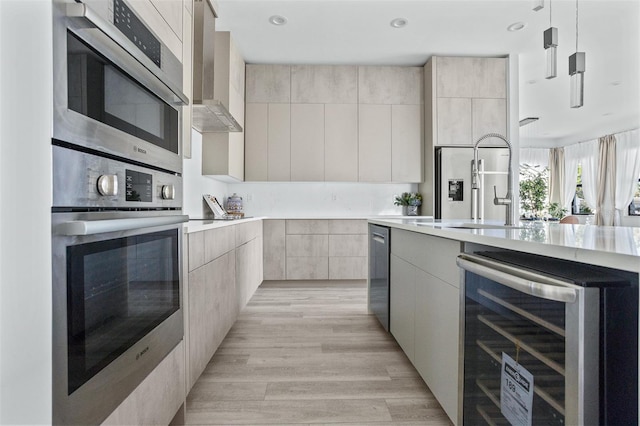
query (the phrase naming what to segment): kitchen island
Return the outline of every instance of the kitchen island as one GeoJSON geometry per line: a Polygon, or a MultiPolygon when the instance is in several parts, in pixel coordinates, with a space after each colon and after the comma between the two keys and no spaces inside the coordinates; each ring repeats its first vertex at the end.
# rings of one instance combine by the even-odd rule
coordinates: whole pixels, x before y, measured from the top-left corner
{"type": "Polygon", "coordinates": [[[459,359],[463,357],[463,346],[459,341],[465,330],[461,325],[461,303],[464,299],[461,282],[461,270],[456,263],[458,254],[497,249],[543,256],[574,262],[576,267],[594,265],[625,271],[633,286],[638,286],[638,273],[640,269],[640,228],[606,227],[539,222],[521,222],[512,227],[506,227],[498,222],[474,222],[469,220],[439,221],[420,219],[370,219],[369,223],[391,227],[390,284],[390,330],[455,425],[459,422],[458,402],[462,390],[459,359]]]}

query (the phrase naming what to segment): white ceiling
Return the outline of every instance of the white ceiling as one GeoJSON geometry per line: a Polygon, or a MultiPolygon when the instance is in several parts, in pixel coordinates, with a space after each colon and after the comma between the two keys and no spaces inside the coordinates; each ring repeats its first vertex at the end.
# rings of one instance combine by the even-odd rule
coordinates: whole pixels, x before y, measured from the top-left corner
{"type": "Polygon", "coordinates": [[[559,146],[638,127],[640,122],[640,0],[579,0],[579,51],[586,51],[586,63],[584,107],[576,109],[569,108],[568,56],[575,52],[575,29],[576,1],[570,0],[545,0],[542,11],[532,11],[534,0],[283,0],[219,0],[217,30],[230,32],[247,63],[280,64],[340,64],[423,65],[431,55],[466,56],[496,56],[519,54],[520,119],[527,117],[540,117],[539,121],[521,128],[521,146],[559,146]],[[545,62],[542,33],[549,25],[550,4],[554,26],[559,30],[558,77],[549,81],[544,78],[545,62]],[[270,24],[267,18],[276,14],[286,17],[289,23],[280,27],[270,24]],[[390,20],[400,17],[409,21],[405,28],[395,29],[390,26],[390,20]],[[508,25],[520,21],[527,25],[519,32],[507,32],[508,25]]]}

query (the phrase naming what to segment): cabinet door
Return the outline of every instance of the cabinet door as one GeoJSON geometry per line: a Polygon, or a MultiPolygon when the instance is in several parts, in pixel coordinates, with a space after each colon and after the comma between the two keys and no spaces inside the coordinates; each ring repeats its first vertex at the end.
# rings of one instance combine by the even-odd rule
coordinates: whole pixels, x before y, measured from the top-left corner
{"type": "Polygon", "coordinates": [[[422,103],[423,97],[423,67],[385,66],[362,66],[358,68],[358,100],[359,104],[412,105],[418,105],[422,103]]]}
{"type": "Polygon", "coordinates": [[[268,104],[264,103],[246,103],[246,114],[244,131],[245,137],[245,181],[264,181],[268,180],[268,165],[267,161],[268,155],[268,104]]]}
{"type": "Polygon", "coordinates": [[[290,66],[286,65],[262,65],[250,64],[246,66],[246,103],[290,103],[291,99],[290,92],[290,66]]]}
{"type": "Polygon", "coordinates": [[[358,182],[358,106],[355,104],[327,104],[325,107],[325,120],[324,127],[325,139],[324,143],[325,155],[325,181],[358,182]]]}
{"type": "Polygon", "coordinates": [[[436,96],[439,98],[447,97],[458,98],[470,98],[473,96],[474,88],[475,60],[478,58],[464,57],[436,57],[436,96]]]}
{"type": "Polygon", "coordinates": [[[470,98],[437,98],[437,144],[442,146],[455,145],[470,145],[473,143],[472,138],[472,111],[470,98]]]}
{"type": "Polygon", "coordinates": [[[415,295],[415,354],[414,365],[453,422],[456,423],[458,398],[459,308],[459,289],[423,271],[418,268],[415,295]]]}
{"type": "Polygon", "coordinates": [[[423,114],[421,105],[392,105],[392,164],[391,168],[392,172],[392,181],[397,182],[420,182],[422,179],[422,149],[423,131],[422,120],[423,114]]]}
{"type": "Polygon", "coordinates": [[[263,224],[264,240],[263,244],[264,250],[264,280],[282,280],[286,279],[285,268],[285,245],[284,220],[264,220],[263,224]]]}
{"type": "Polygon", "coordinates": [[[364,182],[391,182],[391,105],[359,105],[359,149],[358,153],[359,161],[359,181],[364,182]]]}
{"type": "MultiPolygon", "coordinates": [[[[472,122],[473,142],[477,141],[480,137],[489,133],[497,133],[506,136],[507,125],[506,120],[507,115],[506,108],[506,99],[472,99],[472,122]]],[[[483,146],[491,145],[504,146],[504,142],[498,139],[493,138],[483,142],[483,146]]]]}
{"type": "Polygon", "coordinates": [[[291,67],[291,103],[298,103],[343,104],[357,104],[357,66],[307,65],[295,65],[291,67]]]}
{"type": "Polygon", "coordinates": [[[324,104],[291,104],[291,181],[324,181],[324,104]]]}
{"type": "Polygon", "coordinates": [[[473,98],[506,98],[506,82],[507,58],[477,58],[476,71],[474,77],[473,98]]]}
{"type": "Polygon", "coordinates": [[[268,152],[267,165],[268,169],[267,176],[269,181],[291,181],[290,171],[291,165],[291,131],[290,104],[269,104],[268,109],[268,152]]]}
{"type": "Polygon", "coordinates": [[[415,301],[415,282],[416,268],[411,264],[392,254],[390,257],[390,331],[405,353],[412,362],[414,361],[415,301]]]}

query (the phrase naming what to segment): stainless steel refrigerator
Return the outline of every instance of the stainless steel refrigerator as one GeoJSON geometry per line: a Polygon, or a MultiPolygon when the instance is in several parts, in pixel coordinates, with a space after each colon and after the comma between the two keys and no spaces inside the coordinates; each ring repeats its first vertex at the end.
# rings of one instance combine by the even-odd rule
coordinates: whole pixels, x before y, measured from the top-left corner
{"type": "Polygon", "coordinates": [[[435,158],[435,202],[434,215],[436,219],[483,219],[504,220],[506,216],[506,210],[504,206],[497,206],[493,204],[495,185],[498,197],[504,197],[507,191],[507,174],[509,158],[508,148],[481,147],[478,152],[479,160],[479,181],[477,217],[473,217],[472,184],[473,147],[441,147],[436,149],[435,158]]]}

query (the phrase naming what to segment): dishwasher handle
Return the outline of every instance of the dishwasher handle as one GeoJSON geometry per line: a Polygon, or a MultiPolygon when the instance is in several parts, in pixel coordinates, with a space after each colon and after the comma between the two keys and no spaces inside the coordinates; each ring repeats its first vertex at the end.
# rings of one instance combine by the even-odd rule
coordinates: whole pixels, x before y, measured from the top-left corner
{"type": "Polygon", "coordinates": [[[375,232],[371,232],[372,236],[372,239],[377,242],[383,244],[385,244],[386,240],[386,238],[383,234],[375,232]]]}
{"type": "Polygon", "coordinates": [[[578,294],[583,288],[563,281],[505,264],[493,261],[476,255],[462,254],[456,259],[456,264],[463,269],[470,272],[507,286],[515,290],[529,295],[547,300],[569,303],[574,303],[578,298],[578,294]]]}

